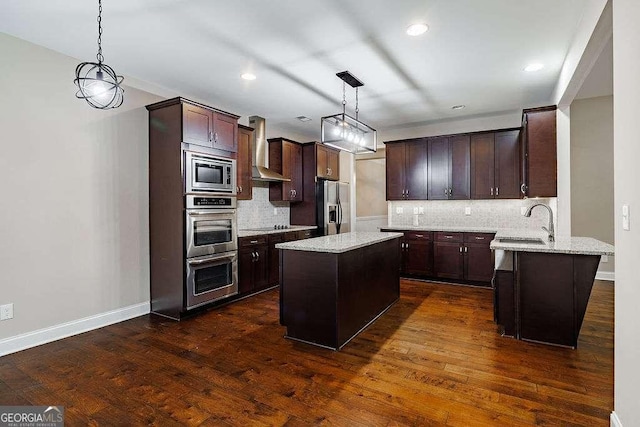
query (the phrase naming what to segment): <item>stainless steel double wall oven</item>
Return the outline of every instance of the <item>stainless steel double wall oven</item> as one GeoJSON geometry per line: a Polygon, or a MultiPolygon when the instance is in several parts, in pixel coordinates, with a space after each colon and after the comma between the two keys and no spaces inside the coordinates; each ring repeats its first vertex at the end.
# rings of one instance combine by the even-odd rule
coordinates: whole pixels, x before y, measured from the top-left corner
{"type": "Polygon", "coordinates": [[[185,308],[190,309],[237,294],[238,290],[237,269],[237,222],[235,180],[235,160],[215,157],[207,154],[196,153],[184,150],[185,202],[184,224],[185,246],[185,308]]]}

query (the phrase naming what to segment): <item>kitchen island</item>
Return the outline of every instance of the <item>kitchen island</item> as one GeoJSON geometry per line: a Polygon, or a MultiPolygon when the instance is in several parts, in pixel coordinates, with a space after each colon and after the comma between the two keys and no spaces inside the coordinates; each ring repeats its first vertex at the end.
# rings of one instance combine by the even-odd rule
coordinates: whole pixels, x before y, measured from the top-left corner
{"type": "Polygon", "coordinates": [[[576,348],[580,330],[601,256],[614,254],[613,246],[592,238],[580,237],[556,237],[555,241],[548,241],[547,237],[537,233],[504,232],[499,232],[489,246],[495,253],[494,292],[494,319],[499,326],[503,335],[510,336],[518,339],[576,348]]]}
{"type": "Polygon", "coordinates": [[[288,328],[285,337],[336,350],[340,349],[361,331],[373,322],[399,299],[400,239],[403,233],[353,232],[278,244],[275,247],[281,250],[280,263],[280,323],[288,328]]]}

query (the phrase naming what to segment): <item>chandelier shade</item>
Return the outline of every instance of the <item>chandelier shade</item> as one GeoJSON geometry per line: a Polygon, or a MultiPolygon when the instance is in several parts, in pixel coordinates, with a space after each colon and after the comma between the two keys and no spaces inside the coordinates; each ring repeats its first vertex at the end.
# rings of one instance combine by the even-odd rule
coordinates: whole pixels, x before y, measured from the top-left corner
{"type": "Polygon", "coordinates": [[[335,114],[330,116],[322,117],[321,122],[321,143],[330,146],[356,154],[370,152],[376,152],[377,148],[377,134],[376,130],[358,119],[359,110],[358,101],[358,87],[365,85],[348,71],[344,71],[336,74],[343,82],[343,98],[342,103],[343,109],[342,113],[335,114]],[[355,89],[355,118],[346,114],[346,83],[355,89]]]}
{"type": "Polygon", "coordinates": [[[104,63],[104,58],[102,54],[102,27],[101,23],[102,7],[102,0],[98,0],[98,16],[97,20],[98,24],[98,51],[96,57],[98,62],[84,62],[79,64],[76,68],[74,83],[78,88],[76,94],[76,98],[83,99],[91,106],[98,109],[107,109],[116,108],[122,105],[124,98],[124,90],[121,86],[124,78],[117,75],[113,68],[104,63]]]}

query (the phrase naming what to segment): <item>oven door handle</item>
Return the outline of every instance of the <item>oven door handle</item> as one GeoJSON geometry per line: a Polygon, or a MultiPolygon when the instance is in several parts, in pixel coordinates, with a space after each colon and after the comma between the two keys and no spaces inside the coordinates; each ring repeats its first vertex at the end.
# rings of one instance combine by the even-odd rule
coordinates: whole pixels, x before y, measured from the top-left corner
{"type": "Polygon", "coordinates": [[[230,255],[223,255],[211,257],[209,257],[205,259],[187,259],[187,263],[191,265],[197,265],[206,264],[222,260],[228,259],[232,260],[236,257],[235,253],[230,255]]]}
{"type": "Polygon", "coordinates": [[[235,214],[235,210],[213,210],[209,211],[187,211],[187,214],[196,216],[203,215],[213,215],[228,214],[232,215],[235,214]]]}

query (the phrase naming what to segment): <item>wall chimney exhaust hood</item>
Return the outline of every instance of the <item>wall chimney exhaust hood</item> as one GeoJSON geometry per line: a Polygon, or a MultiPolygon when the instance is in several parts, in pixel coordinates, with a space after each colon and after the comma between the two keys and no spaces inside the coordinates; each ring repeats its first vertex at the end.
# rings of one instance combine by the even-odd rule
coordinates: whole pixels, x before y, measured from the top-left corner
{"type": "Polygon", "coordinates": [[[275,182],[288,182],[291,180],[284,177],[280,174],[268,168],[267,145],[265,130],[266,125],[264,118],[257,116],[251,116],[249,119],[249,125],[254,128],[254,137],[252,143],[252,180],[258,181],[275,182]]]}

